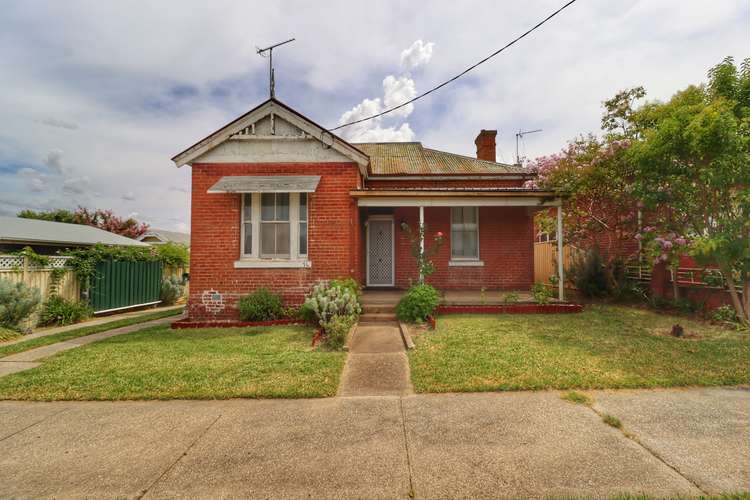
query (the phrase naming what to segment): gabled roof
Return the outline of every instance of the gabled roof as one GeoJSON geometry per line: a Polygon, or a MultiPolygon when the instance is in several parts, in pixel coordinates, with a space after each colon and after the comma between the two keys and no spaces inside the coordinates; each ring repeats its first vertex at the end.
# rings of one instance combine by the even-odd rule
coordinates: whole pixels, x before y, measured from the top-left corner
{"type": "Polygon", "coordinates": [[[99,243],[107,245],[130,246],[148,246],[147,244],[91,226],[39,220],[14,217],[0,217],[0,242],[23,244],[46,244],[76,246],[87,246],[99,243]]]}
{"type": "Polygon", "coordinates": [[[360,165],[363,174],[369,161],[367,155],[352,145],[276,99],[271,98],[179,153],[171,159],[179,167],[190,163],[198,157],[249,127],[262,118],[269,115],[278,115],[312,137],[316,139],[360,165]]]}
{"type": "Polygon", "coordinates": [[[137,239],[140,241],[149,237],[154,237],[165,243],[170,242],[181,244],[188,246],[190,245],[190,233],[185,233],[165,230],[161,229],[151,228],[137,239]]]}
{"type": "Polygon", "coordinates": [[[426,148],[419,142],[391,142],[389,143],[354,143],[356,147],[366,153],[370,158],[370,173],[374,176],[397,175],[531,175],[527,170],[519,166],[482,160],[461,155],[426,148]]]}

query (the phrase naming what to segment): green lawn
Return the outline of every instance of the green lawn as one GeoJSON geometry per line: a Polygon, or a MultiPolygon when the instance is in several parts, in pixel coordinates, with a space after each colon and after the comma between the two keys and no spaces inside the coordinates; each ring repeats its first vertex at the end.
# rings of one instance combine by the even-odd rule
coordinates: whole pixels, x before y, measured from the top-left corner
{"type": "Polygon", "coordinates": [[[708,324],[635,308],[591,305],[582,314],[560,315],[447,315],[439,318],[437,331],[419,334],[415,340],[416,349],[409,352],[413,385],[417,392],[459,392],[515,390],[671,387],[693,385],[726,385],[750,383],[750,334],[716,327],[708,324]],[[675,323],[681,324],[688,335],[698,335],[693,339],[680,339],[665,335],[675,323]]]}
{"type": "Polygon", "coordinates": [[[172,310],[160,311],[127,318],[97,325],[85,326],[60,333],[36,338],[10,345],[0,346],[0,358],[39,347],[75,338],[123,327],[172,316],[178,315],[182,313],[182,309],[174,309],[172,310]]]}
{"type": "Polygon", "coordinates": [[[43,361],[41,367],[0,378],[0,399],[43,400],[114,400],[137,399],[215,399],[241,397],[321,397],[335,395],[346,353],[317,351],[311,348],[312,328],[299,326],[170,330],[169,326],[158,326],[108,339],[62,353],[43,361]]]}

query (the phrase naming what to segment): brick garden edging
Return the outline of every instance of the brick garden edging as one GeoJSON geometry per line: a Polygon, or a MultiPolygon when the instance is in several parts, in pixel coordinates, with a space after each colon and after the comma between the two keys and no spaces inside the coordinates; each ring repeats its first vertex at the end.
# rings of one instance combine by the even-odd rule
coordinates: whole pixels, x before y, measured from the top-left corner
{"type": "Polygon", "coordinates": [[[184,319],[171,323],[171,329],[203,328],[226,328],[245,327],[264,326],[287,325],[301,325],[306,323],[301,319],[283,319],[264,321],[253,322],[226,320],[203,321],[184,319]]]}
{"type": "Polygon", "coordinates": [[[579,313],[583,311],[583,306],[580,304],[562,303],[558,304],[531,304],[525,303],[523,304],[483,305],[440,305],[437,310],[438,314],[460,314],[464,313],[483,314],[492,314],[496,313],[507,314],[562,314],[579,313]]]}

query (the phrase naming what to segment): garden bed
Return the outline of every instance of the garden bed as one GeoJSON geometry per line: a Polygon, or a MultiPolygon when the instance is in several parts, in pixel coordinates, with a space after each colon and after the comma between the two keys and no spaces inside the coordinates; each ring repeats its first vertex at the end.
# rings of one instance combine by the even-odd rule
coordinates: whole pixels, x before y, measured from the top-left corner
{"type": "Polygon", "coordinates": [[[562,314],[579,313],[583,311],[583,307],[581,304],[565,303],[537,304],[531,303],[521,303],[517,304],[479,305],[440,305],[437,310],[438,314],[545,314],[562,314]]]}
{"type": "Polygon", "coordinates": [[[250,321],[228,320],[192,320],[188,318],[171,323],[171,329],[177,329],[200,328],[231,328],[246,327],[267,326],[290,325],[301,325],[305,324],[305,320],[294,318],[288,318],[273,320],[248,322],[250,321]]]}

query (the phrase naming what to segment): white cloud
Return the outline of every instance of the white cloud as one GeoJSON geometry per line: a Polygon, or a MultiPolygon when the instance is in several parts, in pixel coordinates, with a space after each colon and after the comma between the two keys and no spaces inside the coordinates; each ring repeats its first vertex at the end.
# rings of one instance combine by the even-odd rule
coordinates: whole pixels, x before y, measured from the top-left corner
{"type": "Polygon", "coordinates": [[[46,181],[41,177],[33,177],[29,179],[29,188],[34,192],[42,192],[46,191],[47,187],[46,181]]]}
{"type": "Polygon", "coordinates": [[[402,51],[401,54],[401,66],[403,70],[408,72],[420,66],[427,64],[431,60],[433,49],[435,44],[432,42],[425,43],[421,40],[416,40],[411,47],[402,51]]]}
{"type": "Polygon", "coordinates": [[[407,142],[414,141],[415,135],[408,123],[403,123],[400,127],[396,128],[395,126],[389,127],[383,127],[379,126],[371,128],[360,133],[356,138],[356,142],[407,142]]]}
{"type": "Polygon", "coordinates": [[[71,130],[75,130],[78,129],[78,124],[64,120],[63,120],[50,117],[40,121],[41,123],[48,126],[53,127],[71,130]]]}
{"type": "Polygon", "coordinates": [[[43,161],[43,163],[53,171],[57,173],[62,173],[64,169],[63,160],[63,151],[59,149],[53,149],[48,152],[43,161]]]}
{"type": "Polygon", "coordinates": [[[71,195],[76,195],[89,194],[91,190],[91,179],[87,176],[82,176],[78,177],[74,177],[63,180],[62,189],[63,193],[71,195]]]}
{"type": "MultiPolygon", "coordinates": [[[[386,76],[383,81],[383,93],[382,104],[380,98],[370,99],[366,98],[359,104],[341,115],[338,124],[341,125],[369,117],[407,102],[417,96],[416,85],[408,71],[428,63],[432,55],[433,43],[425,43],[417,39],[412,46],[401,52],[401,66],[407,72],[398,76],[392,75],[386,76]]],[[[345,139],[355,142],[406,142],[414,140],[415,134],[408,123],[403,123],[399,125],[383,126],[383,121],[401,118],[407,118],[414,110],[414,105],[410,103],[383,116],[372,119],[343,128],[341,134],[345,139]]]]}
{"type": "Polygon", "coordinates": [[[134,192],[130,191],[128,192],[123,194],[121,198],[122,198],[123,201],[135,201],[136,198],[134,192]]]}
{"type": "MultiPolygon", "coordinates": [[[[412,99],[417,96],[416,86],[414,80],[407,76],[394,77],[393,75],[389,75],[383,81],[384,96],[383,103],[386,109],[397,106],[412,99]]],[[[414,104],[411,103],[392,112],[391,115],[405,117],[409,116],[414,111],[414,104]]]]}

